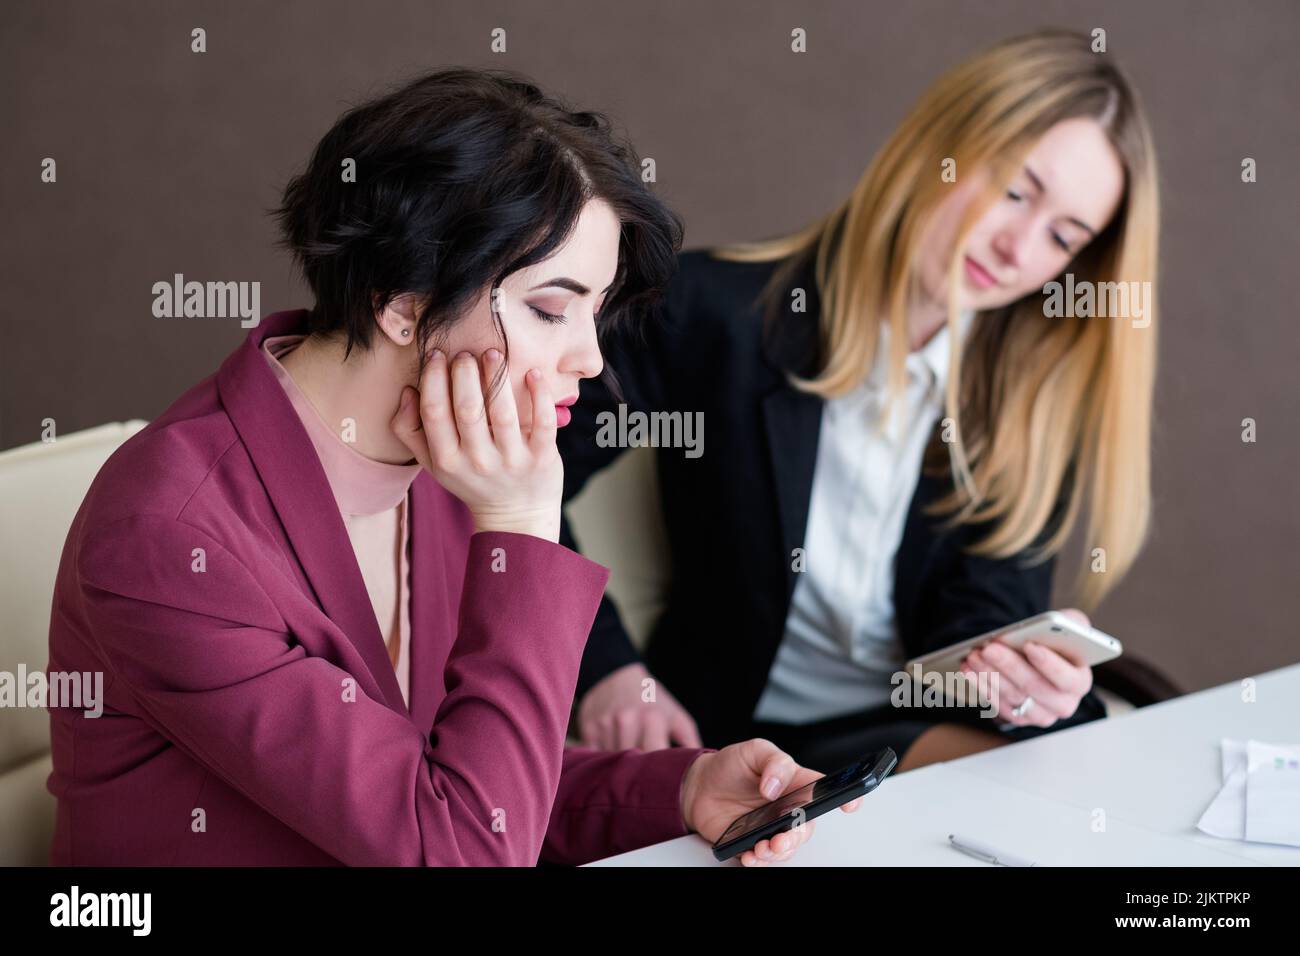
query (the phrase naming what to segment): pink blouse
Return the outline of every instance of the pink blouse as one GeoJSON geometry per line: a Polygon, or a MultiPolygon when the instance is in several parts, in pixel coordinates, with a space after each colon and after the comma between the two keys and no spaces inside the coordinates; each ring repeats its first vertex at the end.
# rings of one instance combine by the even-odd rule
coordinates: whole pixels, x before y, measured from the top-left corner
{"type": "Polygon", "coordinates": [[[409,534],[408,511],[410,486],[421,469],[418,463],[403,465],[384,463],[365,457],[344,440],[342,421],[336,428],[327,423],[278,360],[301,342],[303,335],[268,337],[262,346],[276,379],[280,382],[304,426],[319,457],[345,525],[404,699],[409,707],[409,534]]]}

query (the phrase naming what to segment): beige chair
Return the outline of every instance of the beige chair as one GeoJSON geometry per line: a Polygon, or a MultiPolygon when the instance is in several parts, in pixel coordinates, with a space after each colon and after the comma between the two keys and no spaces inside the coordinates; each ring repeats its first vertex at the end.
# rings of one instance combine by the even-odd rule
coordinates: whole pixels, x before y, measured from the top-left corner
{"type": "Polygon", "coordinates": [[[616,605],[635,647],[642,648],[663,606],[668,587],[670,571],[666,531],[658,501],[658,485],[653,448],[634,448],[625,452],[608,468],[598,473],[565,508],[575,539],[586,556],[611,570],[607,591],[616,605]]]}
{"type": "MultiPolygon", "coordinates": [[[[29,672],[46,670],[48,663],[48,631],[54,581],[68,529],[97,471],[119,445],[146,424],[142,420],[109,424],[0,453],[0,611],[4,623],[0,636],[0,670],[16,677],[20,664],[29,672]]],[[[54,821],[54,800],[45,787],[51,767],[48,712],[42,708],[17,707],[0,710],[0,832],[0,865],[43,865],[47,862],[54,821]]],[[[17,689],[25,699],[25,686],[17,689]]]]}

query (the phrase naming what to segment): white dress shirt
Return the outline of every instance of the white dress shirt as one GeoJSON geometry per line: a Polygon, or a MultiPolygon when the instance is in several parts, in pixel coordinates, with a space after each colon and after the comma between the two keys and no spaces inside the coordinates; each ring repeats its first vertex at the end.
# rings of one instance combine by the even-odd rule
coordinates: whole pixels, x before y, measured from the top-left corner
{"type": "MultiPolygon", "coordinates": [[[[919,479],[924,451],[936,423],[942,416],[949,361],[949,333],[946,323],[921,349],[908,353],[905,364],[905,389],[895,400],[885,432],[877,426],[885,396],[889,343],[889,326],[882,325],[874,366],[864,382],[847,395],[827,401],[823,411],[804,547],[804,570],[797,575],[784,635],[753,719],[800,725],[889,703],[892,676],[906,662],[895,624],[893,597],[894,563],[906,517],[919,479]]],[[[974,313],[968,310],[959,316],[959,337],[963,342],[974,313]]]]}

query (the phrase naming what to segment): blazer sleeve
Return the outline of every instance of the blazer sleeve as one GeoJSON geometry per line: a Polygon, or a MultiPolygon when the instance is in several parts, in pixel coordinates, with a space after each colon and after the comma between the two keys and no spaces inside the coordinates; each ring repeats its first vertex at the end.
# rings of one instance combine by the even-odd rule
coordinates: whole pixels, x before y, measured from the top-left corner
{"type": "Polygon", "coordinates": [[[635,751],[603,752],[587,748],[566,748],[559,792],[554,806],[541,858],[547,862],[577,865],[683,836],[690,832],[685,826],[681,804],[681,785],[686,771],[702,753],[717,752],[712,748],[670,748],[648,752],[635,751]]]}
{"type": "MultiPolygon", "coordinates": [[[[574,405],[571,423],[556,438],[565,464],[565,501],[578,494],[592,475],[609,465],[625,450],[620,444],[600,441],[602,415],[613,415],[616,422],[620,403],[630,411],[650,412],[667,409],[672,367],[687,312],[685,275],[679,272],[663,298],[654,305],[644,323],[614,329],[602,336],[601,346],[606,368],[605,375],[583,385],[581,401],[574,405]]],[[[618,668],[642,661],[610,597],[602,597],[581,663],[575,697],[578,703],[594,685],[618,668]]],[[[579,546],[566,519],[562,514],[561,543],[577,551],[579,546]]]]}
{"type": "MultiPolygon", "coordinates": [[[[307,654],[258,580],[229,549],[203,531],[170,516],[148,515],[120,519],[83,539],[78,553],[79,597],[90,625],[88,639],[98,646],[113,680],[132,698],[141,717],[165,738],[277,819],[343,863],[354,865],[535,865],[540,855],[561,777],[567,715],[583,643],[608,571],[557,544],[527,535],[483,532],[472,536],[455,643],[444,670],[447,691],[427,739],[406,717],[363,692],[349,673],[322,657],[307,654]],[[489,570],[494,547],[507,547],[511,559],[504,573],[489,570]],[[197,573],[190,568],[193,548],[206,549],[206,569],[197,573]]],[[[565,786],[574,801],[596,781],[581,777],[565,786]]]]}

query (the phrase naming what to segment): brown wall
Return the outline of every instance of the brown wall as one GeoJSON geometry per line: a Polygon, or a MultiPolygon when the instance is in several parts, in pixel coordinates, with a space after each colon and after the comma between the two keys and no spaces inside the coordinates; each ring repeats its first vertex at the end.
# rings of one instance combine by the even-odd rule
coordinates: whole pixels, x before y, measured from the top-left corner
{"type": "Polygon", "coordinates": [[[515,2],[75,3],[22,0],[6,4],[0,38],[4,303],[0,319],[0,448],[38,440],[43,417],[66,433],[111,420],[155,416],[179,393],[213,369],[244,335],[235,320],[165,320],[151,316],[151,285],[178,272],[195,279],[261,281],[263,313],[307,304],[263,212],[342,108],[416,70],[452,63],[517,69],[583,105],[611,112],[658,167],[659,188],[688,221],[688,247],[769,235],[801,225],[839,200],[927,82],[959,58],[1006,36],[1047,25],[1108,29],[1110,49],[1134,78],[1152,117],[1164,174],[1163,323],[1155,448],[1155,530],[1139,567],[1100,610],[1098,622],[1191,689],[1295,662],[1300,614],[1297,422],[1300,403],[1294,372],[1300,345],[1292,293],[1300,247],[1296,240],[1300,5],[1290,0],[1245,3],[893,2],[515,2]],[[789,53],[789,32],[796,25],[808,30],[809,53],[789,53]],[[1259,183],[1241,184],[1238,164],[1247,155],[1258,161],[1259,183]],[[58,183],[40,183],[40,161],[49,155],[58,161],[58,183]],[[489,53],[489,30],[508,30],[508,54],[489,53]],[[189,52],[193,26],[207,28],[208,53],[189,52]],[[1244,416],[1258,420],[1258,443],[1239,440],[1244,416]]]}

